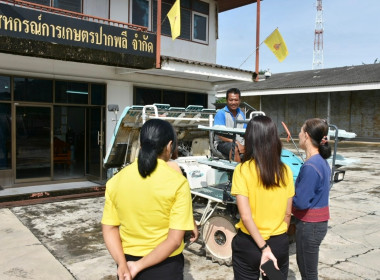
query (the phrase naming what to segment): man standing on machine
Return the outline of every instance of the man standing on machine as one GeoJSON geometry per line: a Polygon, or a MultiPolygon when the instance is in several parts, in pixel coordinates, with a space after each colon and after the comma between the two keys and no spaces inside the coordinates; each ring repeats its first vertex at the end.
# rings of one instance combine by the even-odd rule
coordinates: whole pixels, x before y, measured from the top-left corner
{"type": "MultiPolygon", "coordinates": [[[[214,125],[222,125],[228,127],[233,128],[235,120],[245,120],[245,115],[239,107],[241,94],[239,89],[235,88],[232,88],[226,91],[226,99],[227,105],[216,113],[214,121],[214,125]]],[[[240,154],[244,154],[245,149],[244,146],[244,138],[236,134],[234,159],[231,158],[232,156],[233,138],[223,135],[219,134],[214,137],[216,149],[220,152],[226,157],[237,162],[241,162],[240,154]]],[[[247,124],[238,123],[236,128],[245,128],[247,124]]]]}

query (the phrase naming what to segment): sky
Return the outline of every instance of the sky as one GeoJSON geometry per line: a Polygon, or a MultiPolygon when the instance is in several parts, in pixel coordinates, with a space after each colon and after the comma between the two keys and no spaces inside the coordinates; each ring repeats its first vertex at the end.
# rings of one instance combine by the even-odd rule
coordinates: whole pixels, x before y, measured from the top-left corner
{"type": "MultiPolygon", "coordinates": [[[[380,0],[322,0],[323,13],[323,68],[330,68],[374,63],[377,58],[380,63],[380,0]]],[[[311,70],[313,65],[314,35],[317,11],[315,0],[261,0],[260,43],[278,27],[280,32],[286,43],[289,53],[283,62],[279,62],[274,55],[264,43],[260,47],[259,70],[268,70],[272,73],[280,73],[307,70],[311,70]]],[[[256,25],[256,3],[225,12],[219,13],[219,38],[217,42],[217,64],[248,70],[255,71],[256,25]],[[240,65],[248,58],[246,62],[241,66],[240,65]]]]}

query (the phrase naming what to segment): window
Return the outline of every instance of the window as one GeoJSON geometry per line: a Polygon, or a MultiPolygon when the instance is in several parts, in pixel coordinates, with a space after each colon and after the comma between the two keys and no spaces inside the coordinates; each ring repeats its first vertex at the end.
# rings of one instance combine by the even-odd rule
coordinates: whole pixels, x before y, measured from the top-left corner
{"type": "Polygon", "coordinates": [[[73,82],[63,81],[56,81],[55,84],[55,102],[58,103],[82,104],[88,104],[88,84],[86,83],[73,82]]]}
{"type": "Polygon", "coordinates": [[[49,6],[50,6],[50,0],[31,0],[27,1],[30,2],[42,5],[49,6]]]}
{"type": "Polygon", "coordinates": [[[136,88],[135,91],[135,100],[134,104],[139,105],[145,105],[157,103],[162,103],[161,92],[161,91],[157,89],[145,88],[136,88]]]}
{"type": "Polygon", "coordinates": [[[131,23],[137,25],[144,26],[151,30],[151,0],[132,0],[131,3],[132,3],[131,12],[131,23]]]}
{"type": "Polygon", "coordinates": [[[10,77],[0,76],[0,100],[11,100],[10,87],[10,77]]]}
{"type": "Polygon", "coordinates": [[[182,91],[168,90],[149,88],[145,88],[135,87],[134,105],[150,105],[156,103],[168,104],[172,107],[186,107],[189,105],[200,105],[207,109],[208,99],[207,94],[201,93],[186,92],[182,91]]]}
{"type": "MultiPolygon", "coordinates": [[[[192,11],[181,8],[181,33],[179,37],[179,38],[189,40],[191,40],[191,12],[192,11]]],[[[170,37],[171,35],[171,30],[169,33],[170,37]]]]}
{"type": "Polygon", "coordinates": [[[11,135],[11,104],[1,104],[0,102],[0,170],[5,169],[10,169],[11,167],[11,150],[12,146],[11,135]]]}
{"type": "Polygon", "coordinates": [[[35,0],[28,0],[28,2],[30,2],[42,5],[55,7],[56,8],[67,10],[75,12],[82,13],[82,0],[35,0]]]}
{"type": "Polygon", "coordinates": [[[94,105],[106,105],[106,85],[102,84],[91,84],[91,104],[94,105]]]}
{"type": "Polygon", "coordinates": [[[40,79],[28,78],[14,77],[14,101],[21,101],[44,102],[52,102],[53,98],[53,80],[44,80],[40,79]]]}
{"type": "Polygon", "coordinates": [[[207,108],[207,100],[208,102],[207,96],[206,94],[190,93],[188,93],[187,96],[187,105],[201,105],[205,108],[207,108]]]}
{"type": "Polygon", "coordinates": [[[186,94],[183,92],[168,90],[164,90],[163,93],[163,104],[170,104],[171,107],[185,107],[186,101],[185,103],[186,98],[186,94]]]}
{"type": "Polygon", "coordinates": [[[109,17],[110,0],[92,0],[90,1],[86,0],[88,1],[83,1],[83,14],[90,15],[97,17],[108,19],[110,16],[109,17]]]}
{"type": "Polygon", "coordinates": [[[80,13],[82,12],[82,0],[53,0],[53,6],[56,8],[67,10],[80,13]]]}
{"type": "Polygon", "coordinates": [[[206,16],[196,12],[193,12],[193,27],[192,40],[194,41],[203,42],[203,43],[208,41],[208,16],[206,16]]]}

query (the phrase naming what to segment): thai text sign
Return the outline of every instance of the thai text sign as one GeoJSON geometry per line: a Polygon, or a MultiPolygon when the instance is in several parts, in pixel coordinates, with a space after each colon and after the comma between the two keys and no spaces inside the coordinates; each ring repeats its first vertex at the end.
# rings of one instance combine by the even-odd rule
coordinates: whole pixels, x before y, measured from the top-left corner
{"type": "Polygon", "coordinates": [[[0,3],[0,36],[6,36],[48,42],[55,44],[61,44],[95,49],[136,55],[146,57],[155,57],[155,34],[144,32],[93,22],[82,20],[60,15],[13,6],[6,4],[0,3]]]}

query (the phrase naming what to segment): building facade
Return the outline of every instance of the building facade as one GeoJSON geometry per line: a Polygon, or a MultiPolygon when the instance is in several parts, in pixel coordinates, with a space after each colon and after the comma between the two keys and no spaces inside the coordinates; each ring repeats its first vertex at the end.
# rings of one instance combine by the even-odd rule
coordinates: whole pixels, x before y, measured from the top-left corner
{"type": "Polygon", "coordinates": [[[174,106],[202,105],[206,108],[213,107],[217,85],[230,81],[252,81],[252,72],[216,65],[216,43],[218,35],[217,20],[219,12],[251,3],[256,1],[238,1],[232,5],[227,1],[181,0],[181,36],[173,41],[171,37],[169,20],[165,17],[175,0],[60,0],[35,0],[31,1],[0,1],[0,187],[7,188],[29,185],[39,182],[81,180],[105,181],[106,171],[103,166],[104,153],[113,133],[117,111],[108,111],[108,105],[117,105],[122,111],[126,106],[165,103],[174,106]],[[161,2],[162,11],[160,43],[157,39],[157,5],[161,2]]]}

